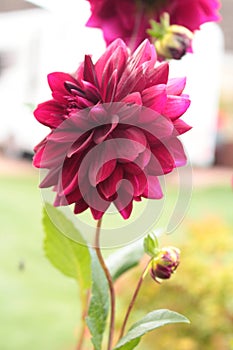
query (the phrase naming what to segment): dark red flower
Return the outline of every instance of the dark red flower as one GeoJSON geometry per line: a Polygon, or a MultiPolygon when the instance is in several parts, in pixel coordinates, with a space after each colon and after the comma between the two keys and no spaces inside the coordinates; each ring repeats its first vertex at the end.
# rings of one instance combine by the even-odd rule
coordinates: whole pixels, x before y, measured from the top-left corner
{"type": "Polygon", "coordinates": [[[146,39],[132,55],[122,40],[118,39],[108,47],[106,51],[94,65],[91,58],[87,56],[74,75],[63,73],[53,73],[48,76],[49,85],[52,91],[52,100],[39,104],[34,113],[37,120],[51,129],[50,133],[40,144],[35,147],[34,165],[39,168],[49,169],[47,174],[40,186],[45,187],[53,186],[56,193],[55,206],[68,205],[74,203],[74,213],[80,213],[90,207],[93,217],[99,220],[112,202],[126,220],[131,214],[133,200],[140,201],[142,197],[158,199],[162,197],[162,192],[158,176],[170,173],[174,168],[186,164],[186,159],[183,148],[178,136],[191,128],[179,119],[189,106],[190,102],[187,96],[182,94],[185,84],[185,78],[168,80],[168,64],[164,63],[155,68],[156,59],[155,48],[146,39]]]}
{"type": "Polygon", "coordinates": [[[150,19],[159,20],[162,13],[167,12],[170,14],[170,18],[171,24],[175,24],[183,26],[192,31],[199,29],[201,24],[212,21],[217,21],[219,17],[218,11],[220,4],[218,0],[87,0],[90,2],[92,14],[87,23],[87,26],[92,27],[97,27],[102,29],[107,45],[117,38],[121,38],[132,48],[136,47],[147,37],[146,30],[150,27],[149,22],[150,19]]]}

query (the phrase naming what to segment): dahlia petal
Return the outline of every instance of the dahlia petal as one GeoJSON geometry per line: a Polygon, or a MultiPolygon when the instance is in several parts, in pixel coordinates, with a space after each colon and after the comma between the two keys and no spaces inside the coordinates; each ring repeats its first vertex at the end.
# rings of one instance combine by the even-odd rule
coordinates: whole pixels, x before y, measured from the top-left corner
{"type": "Polygon", "coordinates": [[[91,207],[90,208],[90,209],[94,219],[96,220],[100,220],[104,214],[105,212],[100,211],[95,209],[91,207]]]}
{"type": "Polygon", "coordinates": [[[154,121],[160,117],[160,114],[157,112],[149,108],[142,108],[139,115],[138,122],[140,124],[142,124],[142,126],[148,123],[154,122],[154,121]]]}
{"type": "MultiPolygon", "coordinates": [[[[130,174],[137,175],[141,173],[141,171],[145,168],[141,168],[138,164],[132,162],[127,162],[129,163],[124,163],[124,166],[123,167],[125,172],[130,174]]],[[[143,151],[143,153],[138,156],[140,156],[145,153],[143,151]]],[[[137,159],[137,163],[138,163],[138,157],[137,159]]]]}
{"type": "Polygon", "coordinates": [[[89,107],[93,106],[93,102],[87,98],[84,98],[80,96],[81,97],[76,97],[76,99],[77,107],[81,109],[89,108],[89,107]]]}
{"type": "Polygon", "coordinates": [[[84,134],[87,130],[90,130],[91,123],[89,117],[91,109],[84,109],[82,110],[77,110],[70,113],[69,118],[66,119],[62,124],[60,128],[59,129],[63,130],[67,130],[69,133],[72,132],[76,133],[76,139],[80,136],[84,134]]]}
{"type": "Polygon", "coordinates": [[[134,70],[140,66],[142,66],[142,64],[149,61],[152,64],[150,65],[154,65],[156,61],[156,52],[154,46],[150,44],[149,40],[147,39],[145,39],[134,52],[132,55],[131,59],[129,61],[129,66],[131,70],[134,70]]]}
{"type": "Polygon", "coordinates": [[[79,201],[76,201],[74,208],[74,213],[77,214],[81,213],[87,209],[88,209],[89,206],[88,205],[82,197],[81,199],[77,200],[79,201]]]}
{"type": "Polygon", "coordinates": [[[130,71],[130,70],[124,72],[121,77],[118,83],[116,95],[116,100],[121,100],[127,96],[129,94],[133,92],[139,91],[140,93],[144,89],[146,85],[146,81],[145,77],[143,73],[144,70],[142,66],[140,66],[134,70],[130,71]],[[137,87],[139,87],[138,91],[137,87]]]}
{"type": "MultiPolygon", "coordinates": [[[[106,66],[111,57],[116,51],[121,52],[121,54],[119,58],[118,56],[119,61],[114,63],[119,65],[127,59],[128,55],[127,48],[124,42],[120,39],[116,39],[113,43],[108,46],[105,52],[99,59],[96,63],[95,65],[95,69],[100,86],[102,82],[103,74],[104,70],[106,71],[106,66]]],[[[105,74],[105,80],[106,78],[106,73],[105,74]]]]}
{"type": "Polygon", "coordinates": [[[97,174],[96,181],[97,184],[103,181],[109,177],[113,172],[116,166],[116,159],[113,159],[105,163],[104,164],[99,170],[97,174]]]}
{"type": "Polygon", "coordinates": [[[122,74],[126,66],[126,65],[128,58],[128,53],[125,47],[123,46],[119,46],[113,53],[111,57],[111,61],[113,65],[113,70],[117,70],[118,74],[118,79],[122,74]]]}
{"type": "Polygon", "coordinates": [[[41,161],[43,154],[45,146],[46,145],[44,145],[40,147],[39,148],[37,144],[36,151],[36,152],[33,157],[33,166],[38,167],[36,168],[40,168],[41,166],[41,161]]]}
{"type": "Polygon", "coordinates": [[[151,155],[151,151],[149,145],[147,145],[147,148],[140,154],[139,155],[137,159],[137,163],[140,168],[141,169],[143,170],[148,164],[150,160],[151,155]]]}
{"type": "Polygon", "coordinates": [[[156,67],[155,69],[151,70],[151,69],[147,71],[146,78],[146,87],[148,87],[159,84],[167,84],[168,80],[169,70],[169,64],[166,62],[165,62],[156,67]]]}
{"type": "Polygon", "coordinates": [[[54,206],[66,206],[78,202],[76,201],[80,201],[82,198],[82,193],[81,193],[79,188],[77,187],[75,190],[67,195],[57,193],[57,195],[54,202],[54,206]]]}
{"type": "MultiPolygon", "coordinates": [[[[89,82],[83,80],[82,82],[85,92],[85,99],[89,101],[89,105],[93,104],[94,103],[99,101],[101,97],[99,91],[99,90],[96,86],[89,82]],[[91,102],[93,103],[90,103],[91,102]]],[[[80,99],[80,96],[78,100],[81,101],[82,97],[80,99]]]]}
{"type": "MultiPolygon", "coordinates": [[[[136,175],[128,174],[125,175],[125,178],[130,181],[133,186],[134,190],[134,196],[139,197],[137,196],[141,196],[144,190],[147,183],[147,177],[144,172],[141,171],[140,173],[136,175]]],[[[127,188],[126,189],[127,191],[127,188]]]]}
{"type": "Polygon", "coordinates": [[[135,6],[133,2],[124,2],[124,6],[117,6],[116,10],[117,14],[117,17],[121,19],[121,22],[124,28],[128,30],[129,30],[134,26],[135,22],[135,20],[133,16],[131,17],[127,14],[132,13],[135,11],[135,6]]]}
{"type": "Polygon", "coordinates": [[[61,72],[53,72],[55,73],[50,73],[47,78],[51,90],[60,92],[62,95],[67,94],[67,90],[65,88],[64,84],[66,81],[71,82],[75,84],[77,84],[77,81],[69,74],[61,72]]]}
{"type": "Polygon", "coordinates": [[[141,94],[138,92],[134,92],[130,94],[123,98],[121,102],[128,104],[135,104],[142,105],[142,103],[141,94]]]}
{"type": "Polygon", "coordinates": [[[99,144],[106,140],[107,137],[111,134],[113,130],[117,127],[119,119],[117,116],[113,116],[112,120],[114,121],[110,124],[108,124],[104,125],[100,128],[95,129],[94,133],[93,140],[96,144],[99,144]]]}
{"type": "Polygon", "coordinates": [[[220,18],[217,12],[218,7],[219,9],[220,2],[216,0],[212,0],[208,1],[204,0],[199,0],[197,4],[197,0],[192,0],[189,4],[183,3],[178,3],[173,11],[174,13],[172,17],[172,23],[173,23],[185,26],[192,31],[199,29],[200,25],[206,22],[216,21],[220,18]]]}
{"type": "Polygon", "coordinates": [[[143,109],[140,114],[140,118],[138,119],[138,123],[144,131],[149,142],[149,144],[152,143],[157,143],[157,140],[161,140],[172,135],[174,128],[172,121],[166,117],[157,113],[157,112],[147,108],[148,109],[143,109]]]}
{"type": "Polygon", "coordinates": [[[126,180],[123,179],[120,184],[117,191],[117,197],[113,202],[116,207],[120,213],[123,217],[125,219],[129,217],[131,213],[132,209],[132,201],[134,197],[134,190],[133,186],[129,180],[125,179],[126,180]]]}
{"type": "Polygon", "coordinates": [[[75,203],[81,199],[82,197],[82,193],[81,193],[79,188],[77,186],[74,191],[70,193],[65,196],[63,196],[64,200],[62,202],[61,200],[61,205],[66,205],[70,204],[75,203]]]}
{"type": "Polygon", "coordinates": [[[132,201],[126,206],[122,208],[121,204],[117,201],[114,201],[114,205],[115,205],[119,212],[125,220],[129,218],[131,214],[133,208],[133,204],[132,201]]]}
{"type": "Polygon", "coordinates": [[[104,39],[106,42],[108,47],[114,40],[115,40],[119,38],[123,38],[123,36],[117,33],[121,33],[122,31],[121,24],[120,24],[118,19],[112,17],[104,21],[100,21],[102,22],[101,26],[103,29],[103,33],[104,39]]]}
{"type": "MultiPolygon", "coordinates": [[[[78,132],[76,138],[78,140],[73,142],[75,143],[72,143],[70,148],[67,152],[67,157],[69,158],[73,156],[75,154],[77,154],[81,152],[89,147],[92,141],[93,137],[94,131],[90,131],[83,134],[80,134],[80,138],[78,132]]],[[[73,141],[72,138],[71,141],[73,141]]]]}
{"type": "Polygon", "coordinates": [[[187,160],[182,143],[181,142],[178,138],[174,138],[170,140],[169,141],[169,148],[171,153],[172,153],[176,168],[177,167],[184,166],[187,162],[187,160]]]}
{"type": "Polygon", "coordinates": [[[84,65],[83,76],[83,77],[85,81],[90,83],[98,89],[99,87],[98,81],[95,70],[95,67],[93,63],[90,55],[85,55],[84,65]]]}
{"type": "Polygon", "coordinates": [[[65,119],[65,113],[64,108],[56,101],[52,100],[39,104],[38,106],[34,112],[34,115],[37,120],[44,125],[49,127],[51,128],[55,128],[59,126],[65,119]]]}
{"type": "Polygon", "coordinates": [[[114,135],[114,137],[119,138],[123,138],[123,139],[135,141],[135,147],[139,150],[136,151],[140,153],[143,152],[145,149],[147,144],[147,140],[145,135],[143,131],[142,132],[139,128],[133,127],[128,127],[127,129],[119,130],[115,130],[114,135]],[[136,144],[139,144],[138,147],[136,144]]]}
{"type": "Polygon", "coordinates": [[[173,122],[173,123],[175,131],[174,135],[180,135],[190,130],[192,127],[190,126],[182,120],[180,119],[178,119],[173,122]]]}
{"type": "MultiPolygon", "coordinates": [[[[67,91],[71,94],[75,96],[77,95],[78,96],[83,96],[84,98],[85,94],[82,88],[80,87],[76,84],[66,81],[65,80],[64,85],[67,91]]],[[[59,100],[60,99],[64,99],[63,94],[62,96],[59,92],[59,95],[61,95],[61,98],[59,96],[59,100]]],[[[54,94],[58,93],[55,90],[54,94]]]]}
{"type": "Polygon", "coordinates": [[[79,182],[79,173],[80,159],[76,157],[71,157],[73,158],[66,158],[63,165],[62,169],[61,180],[61,185],[59,189],[59,195],[66,195],[74,191],[77,186],[78,188],[79,182]]]}
{"type": "Polygon", "coordinates": [[[61,197],[57,194],[53,203],[54,207],[62,206],[61,205],[61,197]]]}
{"type": "Polygon", "coordinates": [[[170,95],[181,95],[185,87],[186,83],[186,77],[182,78],[172,78],[168,80],[167,87],[167,94],[170,95]]]}
{"type": "Polygon", "coordinates": [[[114,195],[116,193],[117,189],[117,184],[122,180],[123,176],[123,171],[122,167],[118,165],[113,172],[112,175],[105,180],[99,184],[99,189],[106,199],[108,199],[114,195]]]}
{"type": "Polygon", "coordinates": [[[96,188],[91,188],[89,192],[87,194],[87,203],[88,203],[91,210],[93,216],[96,220],[100,219],[108,208],[110,205],[112,203],[101,198],[96,188]]]}
{"type": "Polygon", "coordinates": [[[142,92],[142,98],[143,104],[144,106],[152,109],[159,113],[161,113],[163,110],[165,106],[167,100],[166,85],[164,84],[160,84],[152,86],[146,89],[142,92]]]}
{"type": "Polygon", "coordinates": [[[53,186],[57,183],[59,179],[59,175],[60,173],[61,167],[57,167],[59,168],[54,168],[49,170],[49,171],[46,175],[42,181],[39,186],[41,188],[45,188],[53,186]]]}
{"type": "Polygon", "coordinates": [[[151,133],[160,140],[164,140],[163,139],[168,137],[171,136],[174,129],[174,127],[172,121],[162,115],[159,115],[157,119],[150,124],[151,129],[151,133]]]}
{"type": "Polygon", "coordinates": [[[149,175],[148,177],[147,175],[147,184],[142,195],[147,198],[152,199],[160,199],[163,197],[163,193],[161,188],[160,183],[157,177],[149,175]]]}
{"type": "Polygon", "coordinates": [[[106,105],[100,103],[100,102],[90,108],[87,118],[89,121],[89,123],[93,122],[94,123],[93,126],[99,126],[104,124],[105,121],[107,124],[107,120],[109,119],[105,106],[106,108],[106,105]]]}
{"type": "Polygon", "coordinates": [[[66,154],[66,152],[67,144],[58,144],[51,142],[47,142],[46,146],[37,151],[36,155],[34,158],[34,165],[37,167],[50,169],[54,167],[58,167],[63,164],[66,154]]]}
{"type": "Polygon", "coordinates": [[[34,152],[36,152],[40,149],[46,145],[47,139],[47,138],[50,134],[48,136],[43,139],[35,146],[34,147],[34,152]]]}
{"type": "Polygon", "coordinates": [[[121,107],[118,111],[119,119],[123,124],[136,125],[138,125],[138,121],[141,109],[142,109],[142,106],[138,104],[133,104],[121,103],[121,107]]]}
{"type": "Polygon", "coordinates": [[[174,169],[175,165],[173,154],[166,144],[166,146],[161,143],[154,148],[151,149],[153,156],[155,157],[151,157],[151,161],[148,165],[148,171],[150,174],[155,176],[162,175],[169,173],[174,169]]]}
{"type": "Polygon", "coordinates": [[[118,79],[118,73],[117,69],[115,69],[112,74],[107,84],[106,83],[106,88],[104,90],[103,100],[107,103],[112,102],[114,99],[117,87],[118,79]]]}
{"type": "Polygon", "coordinates": [[[134,128],[129,128],[125,130],[116,130],[113,132],[114,138],[114,140],[116,144],[116,149],[119,161],[125,161],[129,162],[134,161],[141,152],[145,151],[147,145],[147,141],[145,136],[143,132],[138,129],[134,128]]]}
{"type": "Polygon", "coordinates": [[[60,144],[64,144],[67,143],[71,144],[73,143],[82,136],[82,132],[81,131],[76,129],[76,128],[71,129],[68,124],[66,125],[65,126],[66,122],[63,122],[62,124],[55,129],[50,133],[47,138],[47,142],[52,142],[60,144]],[[69,138],[66,136],[69,135],[69,138]]]}
{"type": "Polygon", "coordinates": [[[68,95],[69,97],[73,95],[71,94],[73,93],[66,91],[66,95],[65,93],[61,93],[57,91],[53,91],[52,94],[53,99],[61,105],[63,105],[65,107],[67,104],[67,99],[68,95]]]}
{"type": "Polygon", "coordinates": [[[178,118],[185,113],[188,108],[190,104],[190,100],[185,97],[181,96],[168,96],[167,103],[163,111],[163,115],[164,115],[168,117],[172,120],[174,120],[178,118]]]}
{"type": "Polygon", "coordinates": [[[101,23],[100,19],[96,16],[95,15],[91,15],[87,22],[86,21],[86,26],[89,27],[94,27],[99,28],[101,24],[101,23]]]}
{"type": "Polygon", "coordinates": [[[106,147],[105,143],[101,144],[101,147],[97,147],[97,151],[92,151],[91,158],[89,161],[90,162],[90,166],[88,171],[88,175],[89,179],[91,185],[95,187],[98,183],[103,181],[111,175],[111,174],[114,170],[116,166],[116,156],[114,156],[114,152],[112,152],[112,148],[110,144],[108,144],[106,147]]]}

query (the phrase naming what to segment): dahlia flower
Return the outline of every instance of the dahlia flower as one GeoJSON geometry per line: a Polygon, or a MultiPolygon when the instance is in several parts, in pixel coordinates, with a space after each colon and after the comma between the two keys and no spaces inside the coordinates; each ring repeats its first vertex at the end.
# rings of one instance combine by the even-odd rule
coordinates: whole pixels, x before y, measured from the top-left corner
{"type": "Polygon", "coordinates": [[[163,12],[169,12],[171,24],[181,25],[192,31],[199,29],[200,25],[206,22],[215,21],[219,19],[218,9],[220,5],[218,0],[88,0],[91,5],[91,10],[92,14],[87,23],[87,26],[101,28],[107,45],[117,38],[121,38],[132,48],[136,47],[148,36],[146,32],[149,27],[149,20],[153,19],[158,22],[163,12]]]}
{"type": "Polygon", "coordinates": [[[35,147],[34,166],[47,169],[47,173],[40,185],[43,189],[52,186],[56,194],[54,205],[59,206],[74,204],[74,213],[81,213],[89,207],[95,219],[100,219],[112,202],[125,220],[130,216],[134,200],[139,201],[143,198],[161,199],[162,193],[159,181],[159,176],[169,173],[175,168],[187,163],[184,151],[178,136],[191,128],[179,118],[187,109],[190,103],[188,96],[182,93],[185,85],[185,78],[168,79],[168,64],[164,63],[155,68],[156,58],[155,48],[146,39],[133,54],[121,39],[116,39],[94,65],[90,56],[87,56],[74,75],[58,72],[48,74],[48,81],[52,94],[52,99],[38,105],[34,113],[36,119],[51,129],[50,133],[35,147]]]}

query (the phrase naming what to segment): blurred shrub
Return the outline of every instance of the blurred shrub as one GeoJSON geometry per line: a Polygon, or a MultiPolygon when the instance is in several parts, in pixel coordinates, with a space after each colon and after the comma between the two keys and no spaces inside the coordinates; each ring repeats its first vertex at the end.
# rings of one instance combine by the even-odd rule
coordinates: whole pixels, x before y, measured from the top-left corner
{"type": "MultiPolygon", "coordinates": [[[[144,283],[130,321],[133,322],[150,310],[158,308],[167,308],[182,313],[191,320],[191,325],[181,325],[167,326],[146,336],[144,341],[139,346],[140,350],[156,349],[163,350],[171,349],[176,350],[233,350],[233,233],[229,226],[216,217],[210,217],[197,221],[187,223],[185,229],[186,233],[182,236],[178,246],[181,250],[181,262],[176,274],[170,280],[158,285],[148,276],[144,283]]],[[[128,275],[126,280],[121,282],[120,290],[124,285],[131,286],[137,283],[138,269],[130,282],[128,275]]],[[[127,301],[125,299],[121,302],[126,306],[127,301]]],[[[133,292],[129,290],[127,298],[133,292]]]]}

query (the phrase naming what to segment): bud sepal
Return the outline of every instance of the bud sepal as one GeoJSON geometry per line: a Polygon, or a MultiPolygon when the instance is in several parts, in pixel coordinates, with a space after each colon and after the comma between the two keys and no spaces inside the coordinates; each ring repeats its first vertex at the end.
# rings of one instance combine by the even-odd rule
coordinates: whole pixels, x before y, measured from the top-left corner
{"type": "Polygon", "coordinates": [[[144,239],[144,249],[145,253],[146,253],[153,258],[157,256],[158,255],[160,251],[157,236],[156,238],[155,234],[151,233],[152,234],[148,234],[144,239]]]}

